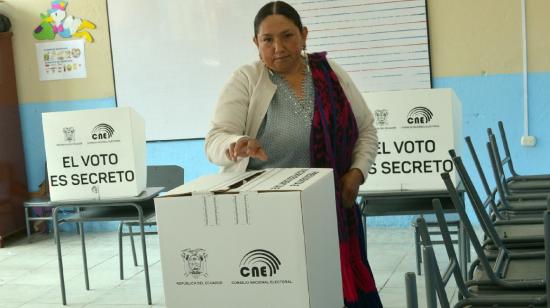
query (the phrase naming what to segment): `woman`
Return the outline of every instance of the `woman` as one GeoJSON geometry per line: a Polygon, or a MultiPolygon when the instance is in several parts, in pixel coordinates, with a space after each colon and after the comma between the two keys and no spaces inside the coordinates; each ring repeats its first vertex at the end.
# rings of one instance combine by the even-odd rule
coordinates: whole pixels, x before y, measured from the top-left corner
{"type": "Polygon", "coordinates": [[[279,167],[321,167],[334,169],[344,297],[348,308],[363,307],[382,307],[363,247],[362,228],[358,207],[355,202],[359,187],[364,181],[377,153],[377,138],[372,115],[362,97],[348,75],[335,63],[326,59],[323,53],[305,54],[308,29],[302,26],[299,14],[286,2],[276,1],[267,4],[259,10],[254,21],[254,42],[258,49],[260,61],[242,67],[234,73],[224,88],[217,105],[210,130],[206,137],[206,152],[210,161],[222,167],[224,172],[279,167]]]}

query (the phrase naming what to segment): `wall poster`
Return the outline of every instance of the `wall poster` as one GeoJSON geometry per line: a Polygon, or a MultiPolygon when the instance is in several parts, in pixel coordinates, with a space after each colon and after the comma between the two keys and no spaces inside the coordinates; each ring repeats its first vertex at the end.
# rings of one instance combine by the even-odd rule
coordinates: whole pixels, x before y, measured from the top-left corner
{"type": "Polygon", "coordinates": [[[78,78],[86,78],[87,76],[85,61],[84,42],[83,38],[76,40],[54,41],[53,42],[41,43],[36,44],[37,59],[39,71],[39,76],[41,81],[52,80],[73,79],[78,78]]]}

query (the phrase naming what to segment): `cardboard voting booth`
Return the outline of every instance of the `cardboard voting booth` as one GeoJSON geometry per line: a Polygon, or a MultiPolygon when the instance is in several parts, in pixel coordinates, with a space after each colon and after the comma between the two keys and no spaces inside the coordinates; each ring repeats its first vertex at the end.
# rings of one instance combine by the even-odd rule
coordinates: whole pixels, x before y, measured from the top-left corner
{"type": "Polygon", "coordinates": [[[92,200],[136,196],[140,194],[146,187],[146,167],[145,128],[143,119],[130,107],[116,108],[46,113],[42,114],[45,148],[51,201],[78,200],[92,200]]]}
{"type": "Polygon", "coordinates": [[[332,169],[268,169],[238,174],[222,174],[202,177],[169,192],[165,196],[155,199],[166,307],[218,307],[233,308],[256,307],[330,308],[343,307],[333,175],[332,169]]]}
{"type": "Polygon", "coordinates": [[[375,125],[378,131],[379,147],[375,165],[371,168],[366,184],[360,188],[365,191],[384,190],[431,190],[446,189],[439,173],[450,172],[454,181],[458,178],[448,151],[453,148],[460,155],[462,140],[462,126],[461,104],[452,89],[424,89],[416,90],[364,93],[364,97],[375,118],[375,125]]]}

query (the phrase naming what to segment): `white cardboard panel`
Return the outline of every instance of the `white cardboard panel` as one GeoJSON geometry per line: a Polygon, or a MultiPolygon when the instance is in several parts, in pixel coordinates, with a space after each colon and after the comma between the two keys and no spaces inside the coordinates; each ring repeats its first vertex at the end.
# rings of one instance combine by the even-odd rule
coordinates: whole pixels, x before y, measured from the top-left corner
{"type": "MultiPolygon", "coordinates": [[[[198,178],[200,185],[189,183],[196,191],[190,195],[170,195],[155,199],[165,296],[167,307],[227,307],[231,308],[252,307],[301,307],[330,308],[343,307],[333,177],[331,169],[269,169],[261,175],[251,180],[241,187],[222,193],[213,194],[208,191],[213,185],[198,178]],[[287,185],[299,187],[303,189],[285,190],[287,185]],[[281,187],[266,192],[262,187],[281,187]]],[[[215,176],[208,176],[215,187],[219,182],[215,176]]],[[[219,175],[222,182],[228,178],[223,175],[219,175]]]]}
{"type": "Polygon", "coordinates": [[[105,199],[112,198],[137,196],[146,188],[146,156],[144,121],[132,108],[114,108],[46,113],[42,115],[50,194],[52,201],[105,199]]]}
{"type": "Polygon", "coordinates": [[[441,172],[450,172],[453,179],[458,178],[448,152],[452,148],[460,155],[462,140],[462,127],[461,104],[452,89],[428,89],[426,90],[393,91],[387,92],[363,93],[364,97],[375,118],[375,125],[378,131],[379,149],[375,164],[371,170],[367,181],[361,187],[361,191],[398,190],[429,190],[446,189],[440,177],[441,172]]]}

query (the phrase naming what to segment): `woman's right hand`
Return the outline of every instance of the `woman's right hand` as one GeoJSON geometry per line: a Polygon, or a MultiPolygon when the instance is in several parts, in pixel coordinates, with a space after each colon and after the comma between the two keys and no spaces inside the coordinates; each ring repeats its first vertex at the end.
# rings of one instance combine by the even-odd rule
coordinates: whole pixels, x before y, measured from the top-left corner
{"type": "Polygon", "coordinates": [[[252,138],[246,137],[242,137],[236,142],[231,143],[229,149],[226,149],[226,155],[229,160],[236,162],[239,158],[250,157],[264,161],[268,160],[268,156],[257,140],[252,138]]]}

